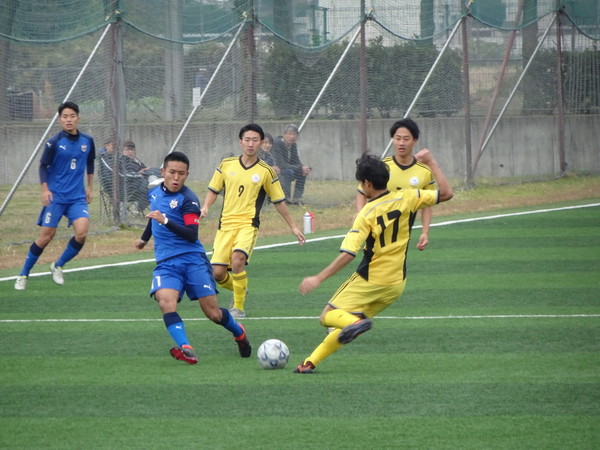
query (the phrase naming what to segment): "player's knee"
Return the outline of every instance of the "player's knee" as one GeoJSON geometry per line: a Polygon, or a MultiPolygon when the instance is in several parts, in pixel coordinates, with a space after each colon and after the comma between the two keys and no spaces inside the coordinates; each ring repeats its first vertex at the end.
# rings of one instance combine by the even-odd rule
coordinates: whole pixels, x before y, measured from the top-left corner
{"type": "Polygon", "coordinates": [[[77,226],[79,227],[74,227],[74,235],[77,240],[81,242],[82,241],[87,237],[89,231],[89,227],[81,226],[77,226]]]}
{"type": "Polygon", "coordinates": [[[327,326],[324,324],[326,312],[325,312],[321,313],[321,314],[319,318],[319,322],[321,326],[327,326]]]}
{"type": "Polygon", "coordinates": [[[43,249],[50,243],[53,237],[54,236],[44,236],[46,237],[41,237],[36,240],[35,242],[37,246],[43,249]]]}
{"type": "Polygon", "coordinates": [[[215,270],[213,271],[213,275],[214,277],[216,282],[219,283],[225,280],[226,278],[227,272],[225,271],[215,270]]]}
{"type": "Polygon", "coordinates": [[[222,312],[217,308],[212,309],[212,307],[210,310],[204,311],[205,314],[208,319],[217,324],[221,323],[222,316],[222,312]]]}

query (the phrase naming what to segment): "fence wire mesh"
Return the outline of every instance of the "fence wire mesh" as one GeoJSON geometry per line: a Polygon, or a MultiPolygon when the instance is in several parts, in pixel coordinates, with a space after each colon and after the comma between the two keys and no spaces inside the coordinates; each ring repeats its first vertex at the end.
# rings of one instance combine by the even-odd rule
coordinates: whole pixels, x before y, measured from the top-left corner
{"type": "MultiPolygon", "coordinates": [[[[238,126],[251,121],[264,124],[267,131],[276,136],[286,122],[304,124],[302,139],[314,154],[315,179],[351,179],[354,159],[362,152],[384,153],[389,141],[387,130],[393,121],[408,114],[426,126],[420,146],[442,149],[450,145],[460,149],[460,156],[447,156],[444,165],[457,176],[469,179],[479,172],[489,176],[522,175],[519,157],[500,167],[493,158],[486,158],[486,148],[502,145],[492,132],[505,126],[524,129],[545,116],[577,121],[581,115],[597,126],[600,106],[600,8],[597,1],[511,0],[332,1],[98,0],[9,0],[0,8],[0,133],[0,185],[12,185],[41,142],[59,103],[68,97],[78,103],[82,111],[81,129],[95,136],[98,154],[110,141],[119,157],[126,140],[137,142],[137,157],[149,167],[158,168],[165,153],[174,149],[189,151],[193,161],[203,161],[191,176],[206,181],[222,157],[236,151],[238,126]]],[[[106,226],[124,223],[142,223],[145,178],[135,185],[124,169],[113,165],[113,175],[98,183],[103,200],[98,220],[106,226]]],[[[542,164],[546,173],[561,173],[567,158],[558,151],[542,164]]],[[[37,159],[23,175],[23,183],[37,182],[37,159]]]]}

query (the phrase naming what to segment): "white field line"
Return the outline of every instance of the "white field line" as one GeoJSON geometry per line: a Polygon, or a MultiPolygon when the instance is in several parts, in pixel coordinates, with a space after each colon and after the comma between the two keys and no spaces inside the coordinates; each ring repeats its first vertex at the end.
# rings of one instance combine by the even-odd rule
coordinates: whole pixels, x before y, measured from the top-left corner
{"type": "MultiPolygon", "coordinates": [[[[526,315],[467,315],[431,316],[380,316],[375,319],[402,320],[434,320],[479,319],[508,319],[531,318],[591,318],[600,317],[600,314],[568,314],[560,315],[528,314],[526,315]]],[[[542,213],[590,207],[598,207],[600,203],[590,204],[504,214],[442,222],[430,226],[443,226],[485,220],[490,220],[507,217],[542,213]]],[[[28,319],[0,320],[0,323],[28,323],[83,322],[87,323],[98,322],[158,322],[163,320],[159,319],[28,319]]],[[[155,259],[140,260],[91,266],[64,270],[64,272],[72,272],[145,263],[152,263],[155,259]]],[[[243,320],[317,320],[318,316],[307,316],[285,317],[267,317],[247,318],[243,320]]],[[[260,246],[255,247],[256,250],[295,245],[296,241],[260,246]]],[[[314,242],[342,238],[346,235],[336,235],[310,239],[306,242],[314,242]]],[[[186,318],[186,321],[207,321],[207,318],[186,318]]],[[[31,274],[30,276],[50,275],[50,272],[31,274]]],[[[1,282],[15,279],[16,277],[0,278],[1,282]]],[[[413,228],[420,228],[419,225],[413,228]]]]}
{"type": "MultiPolygon", "coordinates": [[[[470,218],[436,223],[432,223],[430,227],[453,225],[455,224],[497,219],[508,217],[536,214],[559,211],[600,206],[600,203],[588,204],[553,208],[494,215],[474,218],[470,218]]],[[[124,262],[103,264],[69,269],[63,269],[64,273],[101,269],[102,268],[124,266],[154,262],[154,259],[144,259],[124,262]]],[[[286,246],[297,245],[297,241],[292,241],[288,242],[258,246],[253,250],[258,250],[274,248],[286,246]]],[[[315,242],[333,239],[342,239],[346,234],[341,235],[328,236],[310,239],[305,242],[315,242]]],[[[46,276],[52,274],[49,272],[32,273],[28,276],[33,277],[46,276]]],[[[4,281],[15,280],[16,276],[5,277],[0,278],[0,282],[4,281]]],[[[417,229],[421,227],[419,224],[412,229],[417,229]]],[[[208,255],[213,252],[207,252],[208,255]]]]}
{"type": "MultiPolygon", "coordinates": [[[[600,317],[600,314],[525,314],[523,315],[468,315],[430,316],[380,316],[373,318],[376,320],[448,320],[481,319],[504,319],[551,318],[595,318],[600,317]]],[[[0,320],[0,324],[17,323],[91,323],[98,322],[105,323],[116,322],[120,323],[127,322],[162,322],[163,318],[147,319],[140,319],[6,319],[0,320]]],[[[263,317],[245,318],[244,321],[270,320],[317,320],[319,316],[281,316],[279,317],[263,317]]],[[[210,319],[204,318],[186,318],[185,321],[207,321],[210,319]]]]}

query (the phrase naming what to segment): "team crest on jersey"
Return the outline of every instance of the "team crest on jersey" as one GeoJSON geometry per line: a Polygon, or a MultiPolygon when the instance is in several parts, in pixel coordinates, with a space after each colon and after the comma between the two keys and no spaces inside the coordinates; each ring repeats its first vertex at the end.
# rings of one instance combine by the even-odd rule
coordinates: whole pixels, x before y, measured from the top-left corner
{"type": "Polygon", "coordinates": [[[173,209],[177,208],[178,204],[178,200],[176,199],[174,199],[170,201],[169,205],[171,209],[173,209]]]}
{"type": "Polygon", "coordinates": [[[258,183],[260,180],[260,176],[258,174],[254,174],[251,179],[252,179],[253,184],[254,183],[258,183]]]}
{"type": "Polygon", "coordinates": [[[419,178],[417,177],[412,177],[409,182],[413,186],[418,186],[419,184],[419,178]]]}
{"type": "Polygon", "coordinates": [[[87,150],[87,145],[82,145],[81,147],[81,151],[85,153],[87,150]]]}

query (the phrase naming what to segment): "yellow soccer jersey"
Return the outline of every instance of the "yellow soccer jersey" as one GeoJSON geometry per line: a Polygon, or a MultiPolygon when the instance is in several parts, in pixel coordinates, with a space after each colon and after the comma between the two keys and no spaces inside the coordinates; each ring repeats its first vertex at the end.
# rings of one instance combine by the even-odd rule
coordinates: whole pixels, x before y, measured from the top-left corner
{"type": "Polygon", "coordinates": [[[207,188],[218,194],[224,192],[224,200],[219,225],[219,229],[227,230],[236,228],[241,225],[251,225],[258,228],[260,223],[259,214],[267,194],[273,203],[283,201],[285,197],[276,173],[271,166],[260,160],[248,168],[241,163],[241,157],[230,157],[222,160],[215,172],[207,188]]]}
{"type": "MultiPolygon", "coordinates": [[[[383,161],[388,167],[390,171],[390,177],[386,188],[391,192],[407,188],[413,188],[427,190],[431,190],[435,189],[435,181],[432,172],[428,166],[415,160],[408,166],[402,166],[397,163],[392,155],[383,159],[383,161]]],[[[362,188],[362,184],[359,184],[358,191],[364,194],[362,188]]]]}
{"type": "Polygon", "coordinates": [[[418,209],[434,205],[439,202],[439,191],[435,190],[405,189],[399,192],[391,192],[369,201],[361,210],[357,216],[351,229],[347,234],[339,250],[357,255],[364,243],[364,256],[356,271],[361,276],[366,280],[377,285],[394,285],[402,282],[406,276],[405,269],[405,263],[411,229],[418,209]]]}

